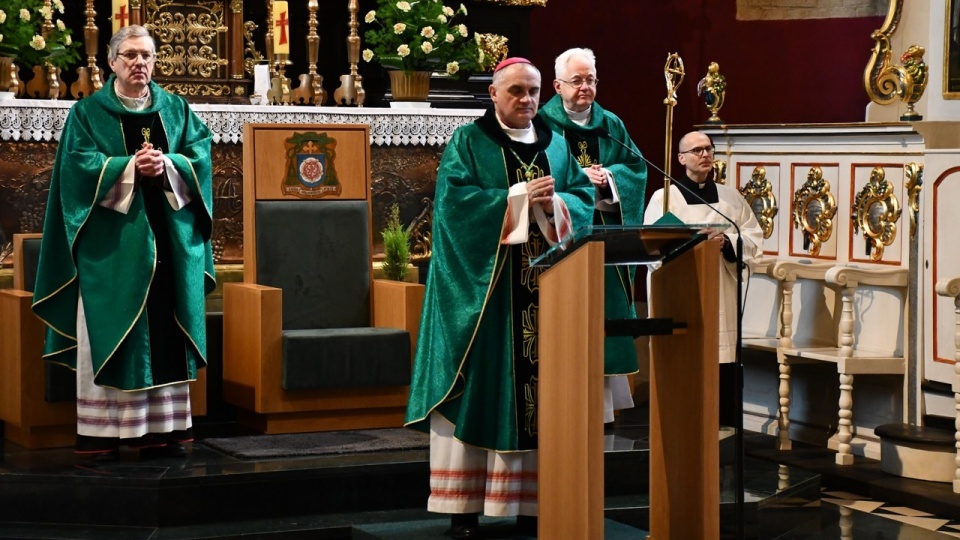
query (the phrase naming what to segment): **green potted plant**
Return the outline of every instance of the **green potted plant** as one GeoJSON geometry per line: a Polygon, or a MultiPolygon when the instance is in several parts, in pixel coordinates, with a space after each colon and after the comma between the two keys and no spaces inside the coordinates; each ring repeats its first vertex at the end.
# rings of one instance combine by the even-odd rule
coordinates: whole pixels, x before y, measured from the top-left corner
{"type": "Polygon", "coordinates": [[[384,260],[382,268],[386,278],[395,281],[403,281],[408,272],[411,258],[410,251],[410,230],[400,222],[399,211],[399,205],[395,203],[391,206],[386,228],[382,232],[384,243],[384,260]]]}
{"type": "Polygon", "coordinates": [[[410,249],[411,230],[400,222],[399,205],[393,204],[390,209],[389,217],[386,226],[382,232],[385,258],[381,268],[386,279],[375,279],[373,283],[376,309],[373,318],[374,326],[381,327],[401,328],[410,332],[411,337],[412,355],[415,347],[425,287],[418,283],[407,281],[411,258],[410,249]]]}
{"type": "Polygon", "coordinates": [[[439,0],[398,1],[394,0],[378,0],[377,9],[369,11],[363,18],[369,29],[363,34],[368,48],[364,49],[362,56],[366,62],[376,61],[389,70],[394,101],[425,101],[429,90],[429,80],[432,73],[439,73],[454,77],[465,71],[471,71],[483,65],[484,54],[462,20],[467,14],[467,8],[462,4],[455,10],[439,0]]]}

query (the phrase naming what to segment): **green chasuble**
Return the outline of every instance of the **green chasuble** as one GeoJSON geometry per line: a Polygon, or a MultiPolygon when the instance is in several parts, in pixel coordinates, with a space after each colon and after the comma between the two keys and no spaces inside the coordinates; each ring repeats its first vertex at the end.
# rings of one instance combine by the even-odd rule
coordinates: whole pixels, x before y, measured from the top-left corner
{"type": "Polygon", "coordinates": [[[556,194],[566,203],[573,231],[590,223],[593,210],[592,186],[559,137],[554,135],[539,118],[534,120],[538,141],[528,145],[508,139],[492,112],[455,132],[442,157],[436,184],[432,251],[407,414],[407,425],[428,431],[430,413],[437,410],[455,425],[454,437],[467,444],[496,451],[534,450],[536,446],[537,317],[540,268],[530,268],[527,262],[549,248],[535,221],[531,221],[529,241],[515,245],[501,245],[509,186],[526,180],[524,172],[530,171],[533,176],[553,175],[556,194]]]}
{"type": "MultiPolygon", "coordinates": [[[[574,157],[582,168],[597,164],[610,171],[619,195],[619,211],[609,212],[595,211],[594,224],[603,225],[642,225],[643,219],[647,171],[645,162],[618,143],[600,134],[604,129],[614,138],[627,144],[639,154],[622,121],[614,114],[593,103],[589,122],[582,126],[568,119],[560,95],[556,95],[541,109],[539,114],[553,130],[564,137],[574,157]]],[[[605,318],[610,319],[635,318],[634,293],[635,267],[606,267],[605,272],[605,318]]],[[[631,374],[639,370],[632,337],[605,337],[605,375],[631,374]]]]}
{"type": "Polygon", "coordinates": [[[195,379],[197,368],[206,365],[205,297],[215,286],[211,241],[213,200],[212,196],[211,133],[181,97],[172,95],[151,82],[152,106],[140,111],[127,111],[116,96],[113,76],[100,91],[73,105],[60,138],[50,184],[34,298],[33,311],[48,325],[44,358],[77,369],[77,308],[82,295],[96,384],[123,390],[138,390],[195,379]],[[151,142],[165,141],[164,152],[181,176],[192,201],[177,211],[167,204],[161,187],[141,187],[135,191],[127,214],[99,205],[119,179],[148,131],[152,131],[151,142]],[[153,305],[165,306],[172,319],[160,325],[149,317],[153,305]],[[157,328],[173,329],[177,336],[156,336],[157,328]],[[177,365],[163,365],[173,357],[177,365]]]}

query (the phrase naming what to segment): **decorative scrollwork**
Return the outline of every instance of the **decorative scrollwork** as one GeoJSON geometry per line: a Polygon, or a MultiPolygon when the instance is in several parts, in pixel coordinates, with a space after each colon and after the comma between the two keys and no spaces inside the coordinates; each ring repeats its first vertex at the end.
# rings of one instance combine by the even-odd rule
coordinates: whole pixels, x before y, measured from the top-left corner
{"type": "Polygon", "coordinates": [[[221,42],[220,37],[226,35],[228,28],[224,20],[224,4],[218,0],[200,0],[191,6],[192,12],[182,13],[183,5],[167,0],[149,0],[147,5],[148,25],[158,42],[158,55],[155,67],[159,75],[166,77],[177,76],[187,76],[206,79],[218,77],[220,70],[228,66],[228,59],[220,57],[221,42]]]}
{"type": "Polygon", "coordinates": [[[229,85],[198,83],[163,83],[159,85],[166,90],[172,93],[183,96],[202,96],[213,97],[230,96],[232,92],[229,85]]]}
{"type": "Polygon", "coordinates": [[[254,65],[266,62],[265,58],[261,52],[257,50],[256,46],[253,40],[253,34],[258,25],[250,20],[244,23],[244,30],[243,34],[245,43],[244,52],[244,72],[253,78],[254,74],[254,65]]]}
{"type": "Polygon", "coordinates": [[[727,164],[724,160],[716,159],[713,163],[712,168],[713,172],[713,176],[715,183],[720,184],[726,184],[727,172],[727,164]]]}
{"type": "Polygon", "coordinates": [[[807,180],[801,188],[795,192],[793,202],[793,222],[795,228],[800,228],[803,234],[803,249],[808,250],[811,255],[819,255],[821,245],[831,237],[833,229],[833,218],[837,211],[835,199],[830,190],[830,183],[823,178],[823,174],[820,166],[813,166],[808,173],[807,180]]]}
{"type": "Polygon", "coordinates": [[[903,0],[891,0],[886,18],[882,26],[871,34],[871,38],[875,41],[864,75],[864,87],[871,100],[881,105],[890,104],[898,98],[898,76],[891,66],[890,58],[892,54],[890,40],[899,25],[903,9],[903,0]]]}
{"type": "Polygon", "coordinates": [[[904,173],[907,180],[906,186],[908,194],[908,206],[910,221],[910,233],[911,237],[915,237],[919,214],[919,197],[922,187],[923,164],[913,162],[908,164],[904,165],[904,173]]]}
{"type": "Polygon", "coordinates": [[[911,45],[902,55],[900,59],[902,65],[896,66],[892,64],[891,37],[896,30],[903,10],[904,0],[891,0],[887,16],[882,27],[874,31],[870,37],[876,42],[864,73],[864,87],[871,100],[881,105],[890,104],[898,98],[907,104],[907,110],[899,119],[905,121],[915,121],[923,119],[914,109],[915,104],[922,96],[927,84],[927,66],[923,59],[925,49],[918,45],[911,45]]]}
{"type": "Polygon", "coordinates": [[[881,166],[875,166],[871,173],[869,181],[857,195],[852,206],[851,218],[853,223],[855,233],[862,230],[866,244],[865,252],[872,260],[877,261],[882,259],[884,248],[892,244],[896,237],[896,221],[900,218],[901,210],[899,202],[893,191],[893,187],[885,178],[885,171],[881,166]]]}
{"type": "Polygon", "coordinates": [[[766,177],[766,169],[762,166],[756,166],[752,172],[750,181],[741,189],[741,193],[747,202],[757,219],[763,231],[763,238],[770,238],[774,229],[775,223],[774,219],[779,210],[775,196],[772,189],[772,185],[766,177]]]}

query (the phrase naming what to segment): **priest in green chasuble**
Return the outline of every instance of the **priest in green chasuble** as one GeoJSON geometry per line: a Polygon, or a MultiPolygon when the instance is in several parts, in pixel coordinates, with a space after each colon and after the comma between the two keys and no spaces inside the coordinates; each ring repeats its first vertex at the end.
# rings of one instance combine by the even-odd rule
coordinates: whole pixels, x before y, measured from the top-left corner
{"type": "Polygon", "coordinates": [[[33,310],[47,326],[44,359],[77,370],[77,451],[106,459],[117,459],[121,444],[140,449],[140,457],[185,455],[183,443],[193,439],[188,382],[196,379],[197,369],[206,365],[205,297],[215,286],[211,245],[212,205],[211,133],[182,98],[168,93],[151,81],[156,54],[154,41],[143,26],[123,27],[109,42],[108,61],[114,73],[100,91],[76,103],[70,111],[57,150],[46,211],[33,310]]]}
{"type": "Polygon", "coordinates": [[[431,432],[429,511],[452,514],[449,536],[467,538],[479,534],[478,515],[517,516],[522,531],[535,533],[537,508],[538,279],[542,269],[529,267],[529,261],[592,220],[594,188],[561,139],[536,117],[541,83],[540,72],[526,59],[510,58],[497,65],[489,91],[495,110],[455,132],[442,157],[436,187],[432,253],[407,414],[408,425],[431,432]]]}
{"type": "MultiPolygon", "coordinates": [[[[598,84],[595,56],[591,49],[575,48],[564,52],[556,58],[554,88],[556,93],[539,113],[552,129],[563,136],[577,161],[587,174],[595,190],[595,208],[593,223],[597,225],[640,225],[643,221],[647,168],[620,118],[595,102],[598,84]],[[636,153],[630,152],[624,145],[633,149],[636,153]]],[[[632,391],[625,375],[638,372],[638,361],[633,339],[627,336],[607,336],[604,341],[605,386],[604,399],[604,420],[608,423],[614,421],[614,411],[633,407],[632,391]]],[[[605,318],[610,319],[635,318],[634,293],[636,267],[609,266],[605,270],[605,318]]]]}

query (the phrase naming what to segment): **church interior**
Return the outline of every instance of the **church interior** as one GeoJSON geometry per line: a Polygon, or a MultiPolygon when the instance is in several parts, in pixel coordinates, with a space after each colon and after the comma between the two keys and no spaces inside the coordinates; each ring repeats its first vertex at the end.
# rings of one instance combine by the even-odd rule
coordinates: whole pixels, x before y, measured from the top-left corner
{"type": "MultiPolygon", "coordinates": [[[[429,93],[406,102],[385,66],[364,57],[374,0],[71,0],[36,0],[51,16],[44,31],[73,54],[30,67],[0,52],[0,518],[0,538],[93,539],[268,538],[443,539],[448,520],[428,512],[429,436],[402,428],[430,254],[434,190],[441,156],[455,130],[478,119],[489,106],[490,66],[455,76],[428,73],[429,93]],[[206,304],[208,365],[191,384],[194,435],[188,456],[146,460],[125,449],[116,462],[96,462],[75,454],[76,396],[73,372],[42,362],[43,326],[30,309],[51,173],[70,107],[99,90],[110,74],[106,58],[108,37],[123,24],[143,24],[158,43],[154,81],[186,99],[213,134],[213,248],[217,285],[206,304]],[[364,304],[353,346],[369,351],[369,364],[313,366],[299,347],[319,346],[320,337],[280,343],[280,333],[307,328],[304,304],[321,301],[333,317],[345,317],[352,294],[364,304]],[[339,136],[337,189],[292,193],[272,180],[286,175],[285,137],[323,148],[323,130],[339,136]],[[410,233],[411,270],[398,282],[384,279],[385,239],[392,211],[410,233]],[[300,299],[262,283],[294,283],[303,276],[282,273],[309,265],[321,268],[317,296],[300,299]],[[297,217],[303,198],[347,200],[319,222],[297,217]],[[337,238],[336,260],[310,251],[314,229],[337,238]]],[[[659,501],[650,488],[661,459],[650,452],[663,428],[650,374],[643,370],[631,379],[636,408],[623,410],[604,432],[593,516],[605,538],[688,538],[684,532],[654,536],[665,512],[671,525],[716,520],[718,528],[703,538],[817,539],[960,537],[960,253],[951,239],[960,222],[951,201],[960,201],[960,0],[705,0],[574,2],[563,0],[448,0],[490,58],[527,57],[543,74],[542,104],[553,96],[554,58],[569,47],[588,47],[597,54],[598,103],[619,116],[641,152],[668,175],[677,168],[678,140],[692,129],[708,134],[715,147],[714,180],[740,191],[763,229],[762,258],[744,285],[738,426],[721,428],[717,438],[719,494],[706,502],[710,518],[694,512],[704,497],[675,489],[659,501]]],[[[506,518],[481,517],[485,538],[524,538],[506,518]]],[[[680,433],[697,427],[685,409],[665,412],[680,433]]],[[[663,186],[664,174],[650,169],[644,198],[663,186]]],[[[649,365],[650,336],[635,340],[642,365],[649,365]]],[[[637,313],[646,313],[648,291],[638,277],[637,313]]],[[[689,389],[683,399],[714,410],[689,389]]],[[[682,376],[669,387],[685,393],[682,376]]]]}

